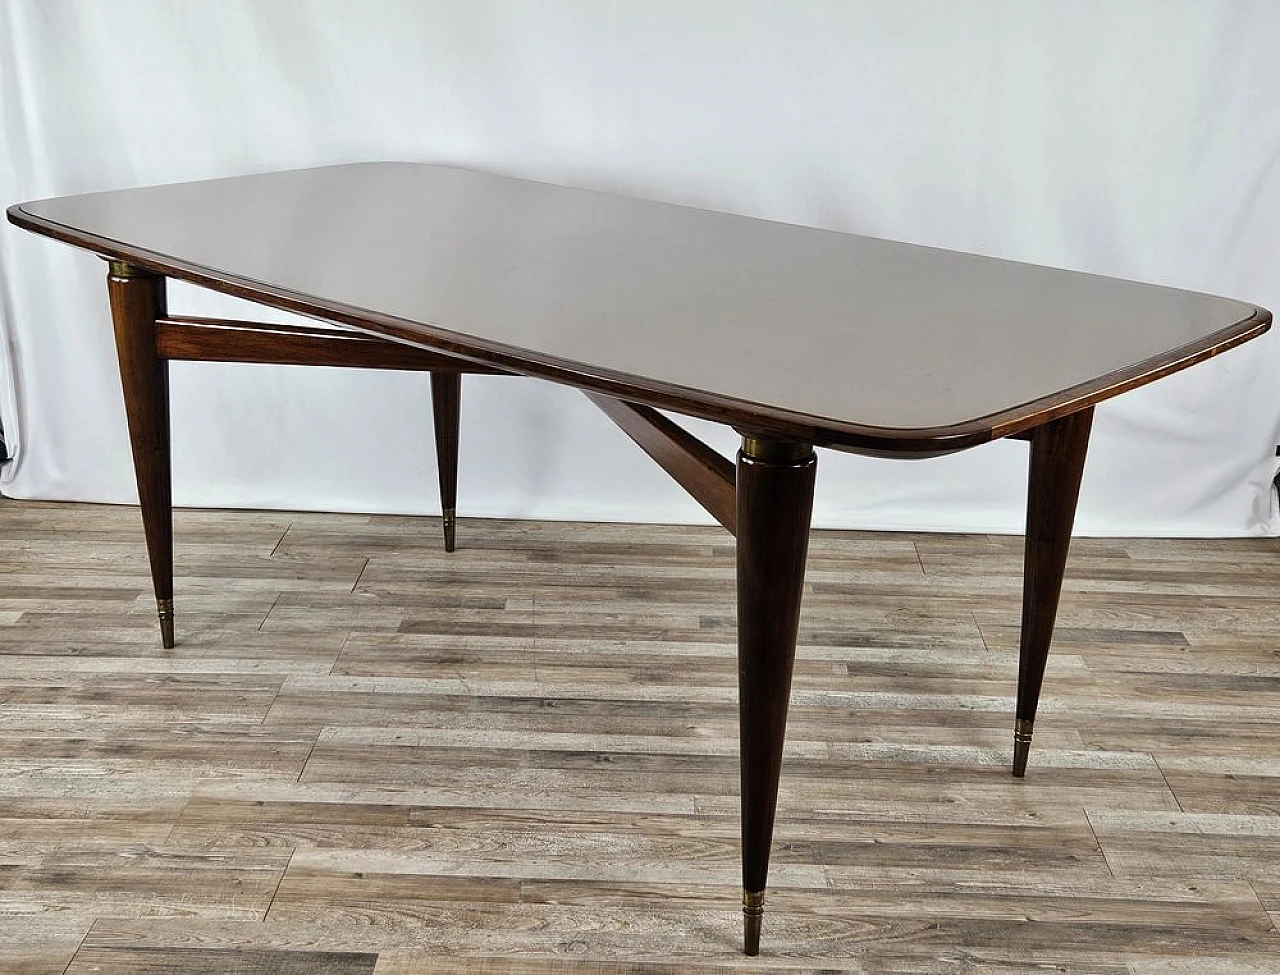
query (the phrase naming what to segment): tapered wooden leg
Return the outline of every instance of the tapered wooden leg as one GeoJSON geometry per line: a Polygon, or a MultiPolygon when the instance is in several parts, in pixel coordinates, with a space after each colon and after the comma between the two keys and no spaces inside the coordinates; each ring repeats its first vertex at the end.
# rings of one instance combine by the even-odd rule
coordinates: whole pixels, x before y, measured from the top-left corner
{"type": "Polygon", "coordinates": [[[461,376],[458,372],[432,372],[431,377],[436,446],[446,552],[455,551],[456,508],[461,376]]]}
{"type": "Polygon", "coordinates": [[[124,262],[112,261],[109,268],[108,287],[138,491],[164,648],[174,647],[172,515],[167,361],[158,356],[155,338],[155,321],[165,314],[165,278],[124,262]]]}
{"type": "Polygon", "coordinates": [[[747,955],[758,955],[766,883],[774,823],[801,600],[817,459],[810,444],[745,437],[737,461],[737,560],[744,950],[747,955]]]}
{"type": "Polygon", "coordinates": [[[1031,742],[1033,727],[1053,632],[1093,416],[1092,407],[1040,426],[1032,433],[1026,528],[1020,658],[1014,740],[1013,776],[1024,777],[1031,742]]]}

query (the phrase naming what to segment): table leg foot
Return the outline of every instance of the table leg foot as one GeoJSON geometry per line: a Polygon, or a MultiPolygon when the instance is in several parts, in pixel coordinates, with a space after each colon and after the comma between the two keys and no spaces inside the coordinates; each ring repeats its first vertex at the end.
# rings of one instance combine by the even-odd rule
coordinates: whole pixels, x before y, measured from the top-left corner
{"type": "Polygon", "coordinates": [[[447,508],[443,510],[443,529],[445,549],[446,552],[454,552],[456,547],[456,508],[447,508]]]}
{"type": "Polygon", "coordinates": [[[175,645],[175,636],[174,629],[175,625],[174,604],[172,599],[158,599],[157,604],[159,624],[161,632],[163,649],[172,649],[175,645]]]}
{"type": "Polygon", "coordinates": [[[765,894],[764,890],[758,891],[751,891],[743,890],[744,943],[744,953],[749,956],[755,956],[759,954],[765,894]]]}
{"type": "Polygon", "coordinates": [[[1012,774],[1016,777],[1024,777],[1032,740],[1033,728],[1033,722],[1019,719],[1015,722],[1013,759],[1012,774]]]}

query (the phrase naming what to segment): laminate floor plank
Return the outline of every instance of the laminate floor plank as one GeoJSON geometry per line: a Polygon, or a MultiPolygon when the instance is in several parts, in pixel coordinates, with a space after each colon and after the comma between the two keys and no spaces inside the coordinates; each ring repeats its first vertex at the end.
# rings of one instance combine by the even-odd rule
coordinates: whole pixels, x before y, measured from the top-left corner
{"type": "Polygon", "coordinates": [[[753,971],[895,974],[1070,972],[1103,975],[1258,975],[1280,971],[1280,608],[1280,541],[1076,539],[1026,780],[1009,776],[1023,540],[999,535],[812,533],[761,959],[740,956],[734,545],[719,528],[463,521],[456,554],[442,552],[438,518],[275,512],[176,512],[178,646],[159,648],[138,511],[128,507],[0,502],[0,972],[235,972],[403,975],[448,972],[602,975],[753,971]]]}
{"type": "Polygon", "coordinates": [[[1273,875],[1269,877],[1252,881],[1251,886],[1276,927],[1280,930],[1280,877],[1273,875]]]}
{"type": "Polygon", "coordinates": [[[109,975],[113,973],[136,975],[169,975],[179,972],[189,975],[373,975],[377,961],[376,953],[295,951],[278,949],[218,950],[174,948],[157,949],[89,948],[81,949],[64,975],[109,975]]]}
{"type": "MultiPolygon", "coordinates": [[[[92,917],[19,915],[0,917],[0,970],[9,975],[63,975],[93,924],[92,917]]],[[[0,899],[5,895],[0,890],[0,899]]]]}
{"type": "Polygon", "coordinates": [[[1156,814],[1144,812],[1099,811],[1091,813],[1092,826],[1115,876],[1142,877],[1180,877],[1269,880],[1280,877],[1280,817],[1268,815],[1219,815],[1192,813],[1156,814]]]}
{"type": "Polygon", "coordinates": [[[104,916],[208,916],[260,920],[266,914],[290,857],[284,853],[206,853],[132,844],[111,849],[99,843],[80,849],[62,848],[46,852],[8,852],[0,856],[0,894],[9,905],[18,902],[39,906],[32,913],[60,914],[66,912],[104,916]]]}

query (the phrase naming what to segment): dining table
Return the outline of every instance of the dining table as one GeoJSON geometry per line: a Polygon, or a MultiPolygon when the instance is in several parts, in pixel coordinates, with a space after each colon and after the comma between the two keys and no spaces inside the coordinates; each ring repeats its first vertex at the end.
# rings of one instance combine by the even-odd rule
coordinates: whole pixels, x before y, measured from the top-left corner
{"type": "Polygon", "coordinates": [[[737,646],[744,951],[758,954],[801,604],[819,448],[880,457],[928,459],[1010,437],[1030,443],[1018,675],[1012,727],[1012,775],[1025,775],[1096,404],[1216,356],[1267,331],[1272,314],[1252,303],[1167,287],[441,165],[371,161],[86,194],[15,204],[6,211],[12,224],[102,257],[163,647],[175,645],[168,363],[179,359],[425,371],[430,374],[445,547],[455,549],[462,374],[529,376],[581,390],[736,539],[737,646]],[[170,314],[165,298],[170,278],[316,321],[292,325],[170,314]],[[721,455],[680,425],[679,416],[731,426],[742,439],[735,459],[721,455]]]}

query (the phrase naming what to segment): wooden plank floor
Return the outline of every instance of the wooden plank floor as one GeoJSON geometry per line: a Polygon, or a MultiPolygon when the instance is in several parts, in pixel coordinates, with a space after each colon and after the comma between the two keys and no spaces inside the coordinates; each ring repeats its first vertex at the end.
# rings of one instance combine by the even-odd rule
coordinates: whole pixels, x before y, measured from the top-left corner
{"type": "Polygon", "coordinates": [[[719,529],[462,521],[457,554],[443,554],[436,519],[249,512],[178,513],[178,648],[160,650],[136,509],[0,502],[0,971],[8,973],[570,973],[604,975],[747,971],[891,973],[1070,972],[1135,975],[1280,973],[1280,542],[1077,540],[1027,779],[1008,776],[1022,540],[1002,537],[817,532],[812,545],[762,958],[740,956],[732,540],[719,529]]]}

